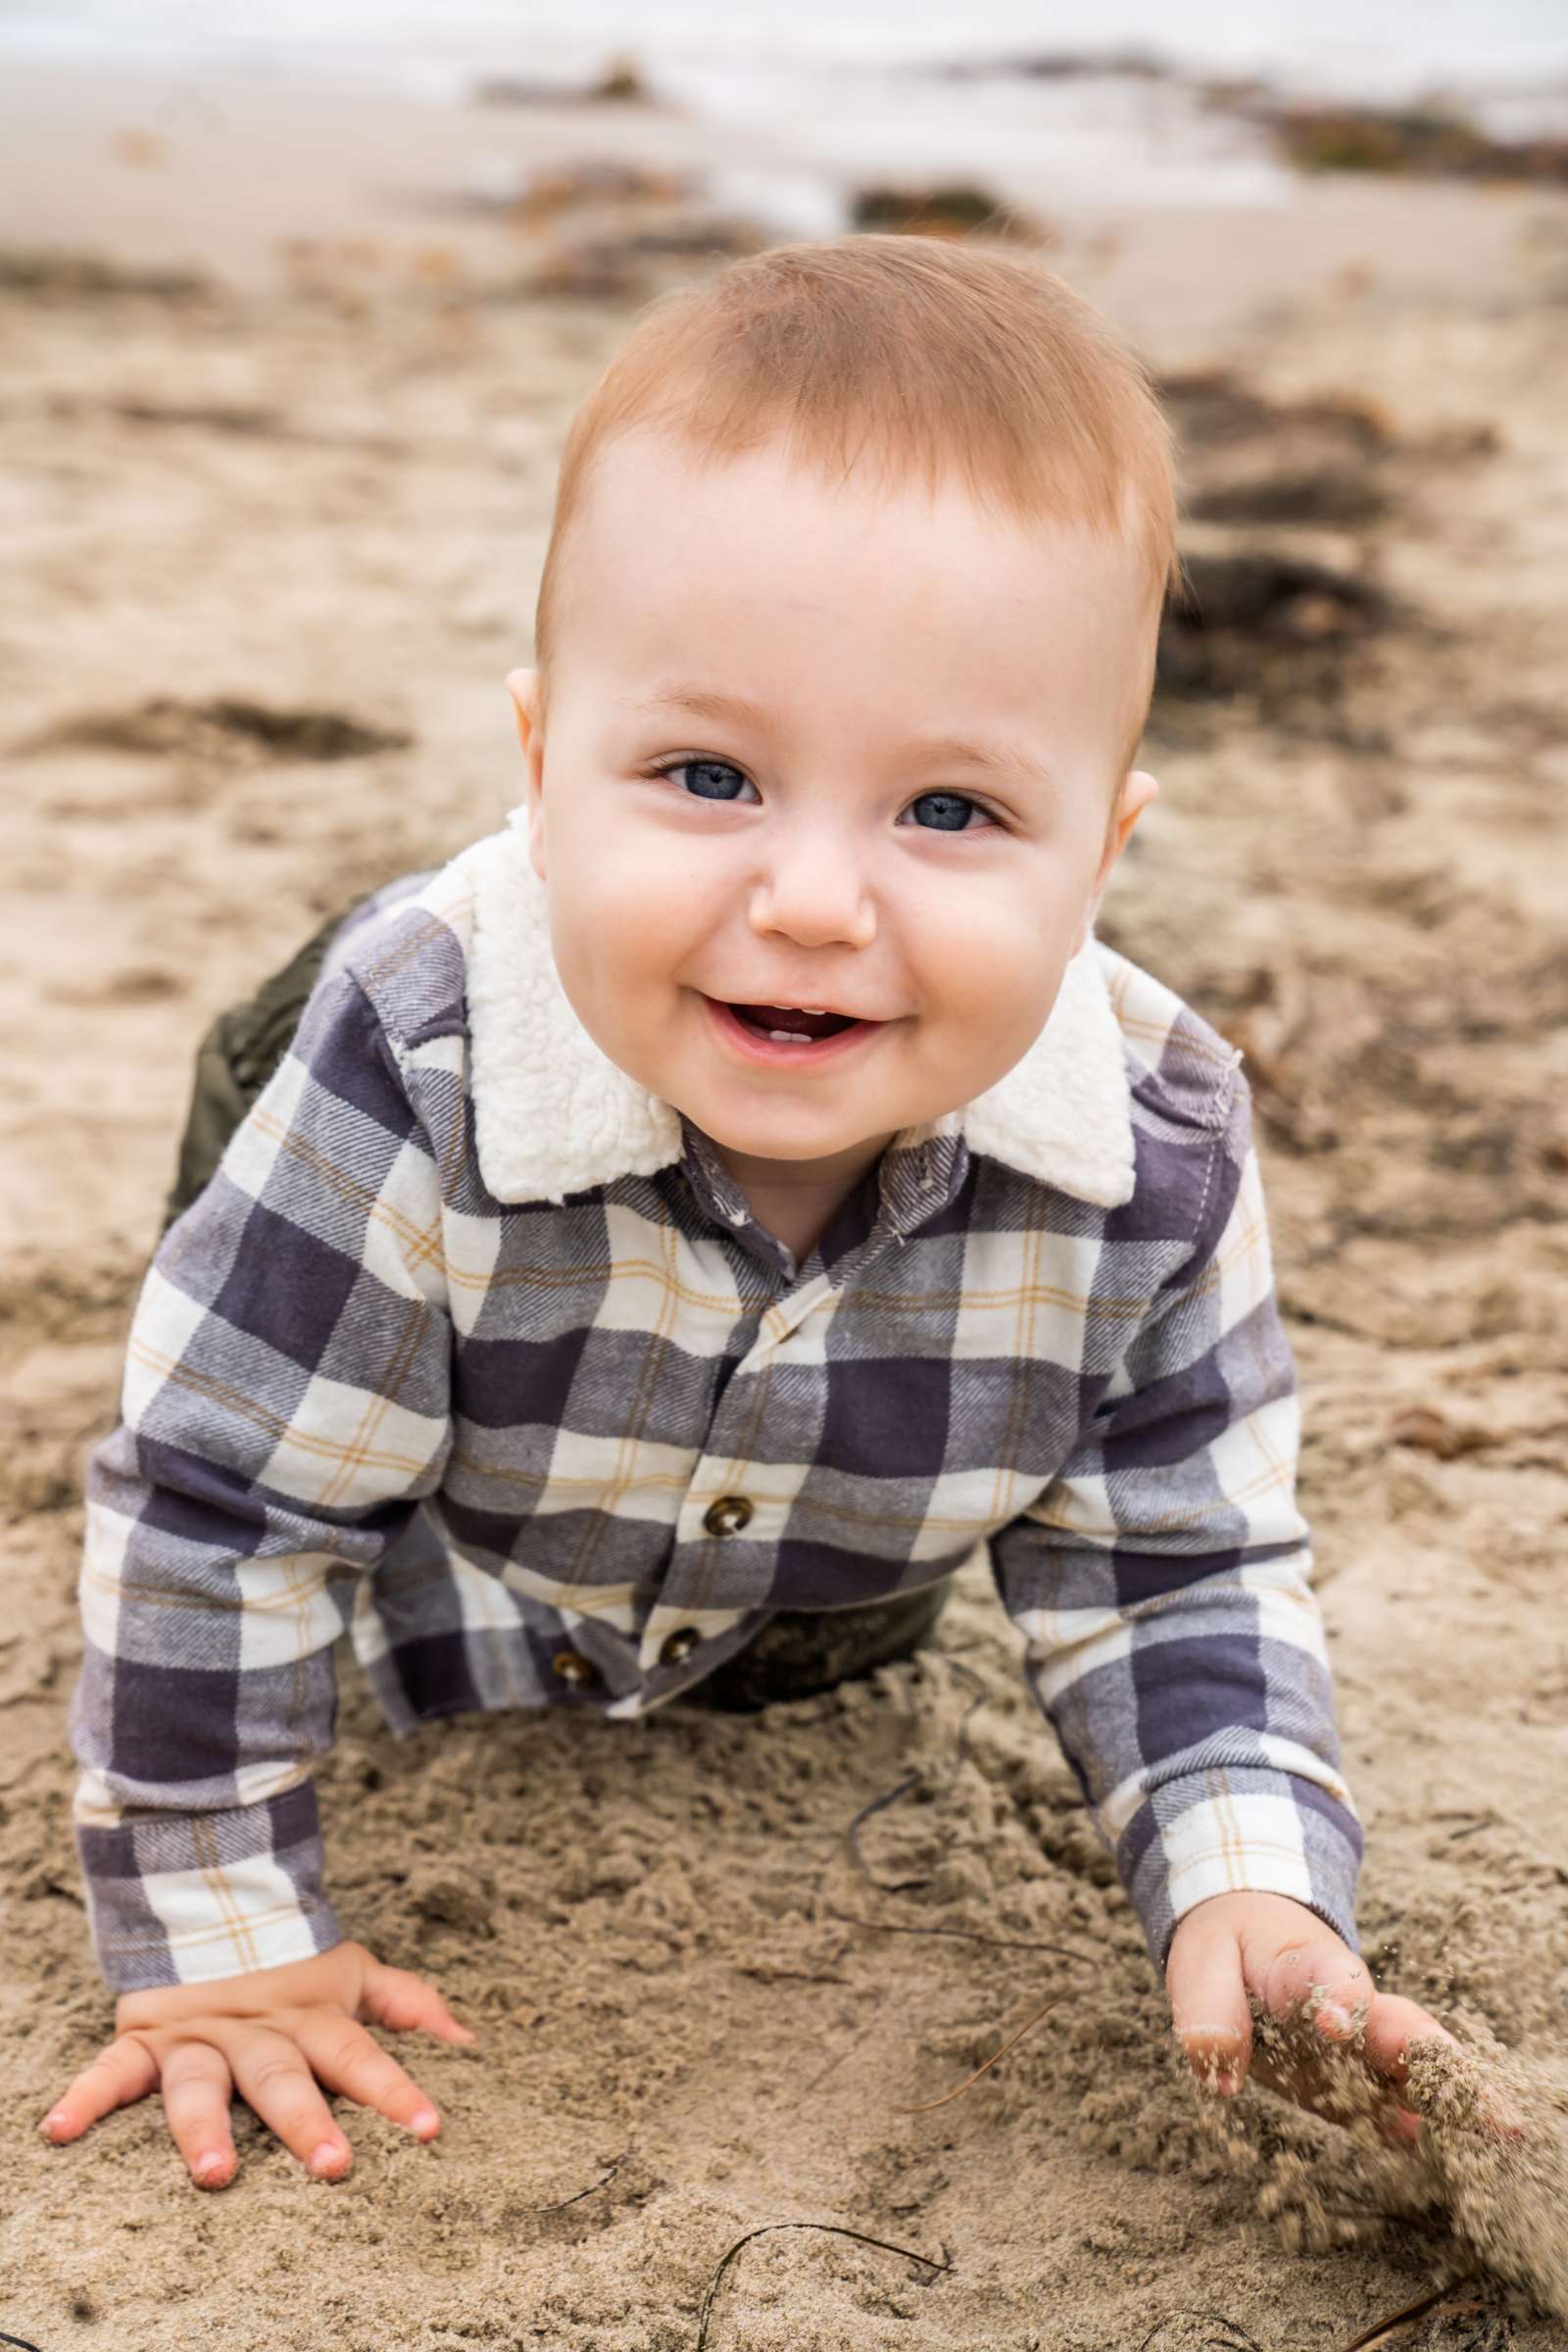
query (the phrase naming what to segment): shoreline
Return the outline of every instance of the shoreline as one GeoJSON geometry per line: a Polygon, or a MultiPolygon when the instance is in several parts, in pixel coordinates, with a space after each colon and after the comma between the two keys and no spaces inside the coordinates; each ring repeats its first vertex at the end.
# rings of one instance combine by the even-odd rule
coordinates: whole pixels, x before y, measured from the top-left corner
{"type": "MultiPolygon", "coordinates": [[[[286,289],[306,267],[340,274],[364,301],[448,284],[458,294],[507,289],[532,248],[510,197],[536,175],[610,157],[652,174],[690,175],[718,215],[755,220],[769,238],[840,233],[857,186],[775,139],[730,138],[692,170],[692,121],[675,111],[643,105],[455,106],[152,73],[34,65],[0,80],[0,137],[17,202],[0,251],[102,255],[131,267],[195,270],[249,297],[286,289]]],[[[1360,284],[1391,306],[1483,295],[1499,302],[1529,285],[1530,242],[1568,213],[1568,191],[1532,185],[1485,190],[1446,181],[1281,174],[1249,203],[1135,201],[1135,191],[1070,188],[1045,171],[1029,178],[980,173],[981,182],[1045,225],[1045,255],[1167,360],[1187,356],[1339,281],[1360,284]]]]}
{"type": "Polygon", "coordinates": [[[676,91],[684,78],[709,68],[772,74],[813,70],[858,78],[1042,81],[1123,77],[1199,86],[1244,84],[1285,100],[1415,107],[1457,101],[1483,109],[1568,104],[1568,39],[1510,29],[1494,16],[1485,42],[1444,46],[1447,25],[1425,25],[1422,63],[1412,64],[1410,26],[1378,28],[1376,4],[1357,0],[1348,40],[1320,8],[1313,37],[1289,39],[1253,24],[1239,41],[1190,14],[1175,38],[1169,16],[1151,9],[1147,21],[1082,20],[1059,10],[1048,33],[991,1],[965,36],[906,12],[895,30],[864,5],[833,19],[831,34],[797,14],[757,10],[742,24],[704,24],[701,5],[673,27],[631,8],[568,26],[525,0],[504,30],[485,15],[448,11],[440,35],[388,24],[380,8],[356,20],[356,0],[336,0],[333,23],[311,37],[216,30],[210,13],[181,27],[126,38],[123,23],[66,26],[54,15],[0,15],[0,64],[181,73],[411,96],[441,104],[461,101],[485,80],[524,78],[559,96],[621,64],[676,91]]]}

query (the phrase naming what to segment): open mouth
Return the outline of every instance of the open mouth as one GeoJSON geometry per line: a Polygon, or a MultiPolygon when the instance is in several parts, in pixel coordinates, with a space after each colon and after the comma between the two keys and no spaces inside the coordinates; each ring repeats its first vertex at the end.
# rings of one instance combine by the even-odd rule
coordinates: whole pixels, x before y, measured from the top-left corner
{"type": "Polygon", "coordinates": [[[818,1043],[858,1024],[852,1017],[824,1011],[809,1011],[803,1008],[732,1004],[727,1008],[747,1027],[775,1042],[790,1043],[818,1043]]]}
{"type": "Polygon", "coordinates": [[[711,1014],[725,1040],[752,1061],[767,1063],[811,1064],[837,1056],[858,1041],[872,1036],[886,1024],[828,1011],[767,1004],[731,1003],[706,998],[711,1014]]]}

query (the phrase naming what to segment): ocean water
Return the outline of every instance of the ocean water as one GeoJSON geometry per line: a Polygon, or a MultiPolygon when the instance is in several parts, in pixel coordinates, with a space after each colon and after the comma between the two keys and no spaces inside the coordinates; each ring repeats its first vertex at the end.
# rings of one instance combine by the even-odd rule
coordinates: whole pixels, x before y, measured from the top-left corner
{"type": "Polygon", "coordinates": [[[1194,71],[1258,74],[1348,93],[1405,96],[1439,85],[1455,90],[1526,89],[1544,76],[1568,82],[1568,0],[850,0],[813,8],[788,0],[269,0],[264,11],[211,0],[0,0],[0,51],[128,61],[206,60],[270,72],[351,74],[448,96],[476,71],[572,75],[620,49],[679,74],[716,64],[840,70],[913,61],[1138,50],[1194,71]]]}
{"type": "Polygon", "coordinates": [[[1500,135],[1568,129],[1568,0],[267,0],[263,10],[212,0],[0,0],[0,74],[9,56],[385,89],[442,106],[493,75],[576,87],[619,54],[633,58],[654,90],[689,113],[698,163],[705,122],[721,127],[729,157],[750,141],[787,210],[791,169],[798,233],[826,233],[837,221],[843,188],[880,173],[986,173],[1016,197],[1104,194],[1114,202],[1282,202],[1291,185],[1259,131],[1203,102],[1195,80],[1256,75],[1283,88],[1386,101],[1440,96],[1459,101],[1500,135]],[[1020,59],[1092,60],[1100,70],[1061,78],[1019,72],[1020,59]],[[1174,69],[1174,77],[1148,77],[1118,65],[1132,55],[1174,69]]]}

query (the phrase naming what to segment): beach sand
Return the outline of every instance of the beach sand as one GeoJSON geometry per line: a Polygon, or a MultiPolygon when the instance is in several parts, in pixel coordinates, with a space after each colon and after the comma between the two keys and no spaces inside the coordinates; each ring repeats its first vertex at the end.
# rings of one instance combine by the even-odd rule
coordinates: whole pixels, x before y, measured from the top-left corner
{"type": "MultiPolygon", "coordinates": [[[[113,1416],[125,1325],[156,1228],[200,1031],[351,892],[489,831],[521,790],[504,671],[523,659],[562,434],[639,297],[564,290],[608,259],[563,213],[526,229],[448,202],[478,156],[550,166],[587,153],[683,171],[692,145],[679,120],[636,108],[438,109],[37,68],[7,74],[0,339],[7,561],[0,582],[8,829],[0,953],[12,1013],[0,1239],[5,1591],[0,1630],[0,1871],[7,1897],[0,2019],[0,2333],[56,2352],[496,2346],[690,2352],[720,2258],[753,2230],[707,2314],[712,2351],[1102,2352],[1335,2348],[1471,2267],[1477,2200],[1381,2223],[1343,2134],[1250,2089],[1216,2132],[1171,2062],[1163,1997],[982,1575],[971,1573],[930,1657],[756,1724],[671,1710],[637,1727],[521,1717],[455,1721],[394,1742],[346,1666],[340,1743],[320,1776],[333,1887],[351,1934],[433,1979],[481,2036],[473,2049],[396,2043],[446,2117],[431,2148],[347,2109],[353,2177],[318,2185],[240,2108],[236,2184],[198,2193],[148,2101],[59,2150],[33,2126],[113,2020],[87,1942],[68,1821],[82,1460],[113,1416]],[[1066,1999],[960,2099],[921,2116],[895,2111],[954,2088],[1054,1990],[1066,1999]],[[918,1788],[862,1833],[874,1885],[845,1851],[845,1825],[910,1772],[918,1788]]],[[[1558,2089],[1568,1988],[1568,1642],[1564,1614],[1568,1092],[1563,612],[1568,596],[1568,198],[1325,180],[1276,212],[1133,216],[1099,198],[1057,218],[1052,257],[1171,375],[1207,631],[1179,633],[1144,758],[1164,786],[1110,892],[1101,928],[1248,1049],[1284,1298],[1304,1390],[1303,1503],[1314,1525],[1349,1776],[1369,1830],[1360,1924],[1373,1971],[1558,2089]]],[[[1398,2340],[1544,2352],[1568,2336],[1488,2274],[1398,2340]]]]}

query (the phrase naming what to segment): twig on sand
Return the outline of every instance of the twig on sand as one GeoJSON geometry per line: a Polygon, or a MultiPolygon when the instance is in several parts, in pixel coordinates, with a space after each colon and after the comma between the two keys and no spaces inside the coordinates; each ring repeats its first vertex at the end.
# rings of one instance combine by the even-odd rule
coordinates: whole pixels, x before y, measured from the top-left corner
{"type": "Polygon", "coordinates": [[[1371,2352],[1372,2347],[1384,2344],[1400,2328],[1441,2309],[1460,2311],[1482,2308],[1476,2304],[1451,2304],[1448,2300],[1458,2288],[1472,2283],[1480,2274],[1470,2271],[1433,2290],[1396,2313],[1380,2322],[1343,2348],[1343,2352],[1371,2352]]]}
{"type": "Polygon", "coordinates": [[[534,2209],[537,2214],[545,2214],[563,2210],[586,2198],[609,2184],[626,2161],[630,2151],[626,2151],[614,2159],[604,2177],[568,2197],[534,2209]]]}
{"type": "MultiPolygon", "coordinates": [[[[931,1936],[976,1942],[995,1948],[1035,1952],[1042,1951],[1075,1961],[1088,1961],[1092,1956],[1050,1942],[1001,1938],[975,1932],[950,1928],[909,1926],[871,1920],[824,1905],[827,1916],[839,1921],[873,1931],[895,1935],[931,1936]]],[[[808,2096],[841,2065],[844,2053],[836,2051],[804,2085],[803,2096],[808,2096]]],[[[851,2046],[858,2047],[870,2029],[862,2029],[851,2046]]]]}
{"type": "Polygon", "coordinates": [[[1220,2329],[1221,2334],[1206,2339],[1205,2352],[1264,2352],[1262,2348],[1247,2330],[1224,2315],[1196,2311],[1185,2306],[1163,2318],[1138,2347],[1138,2352],[1150,2352],[1157,2338],[1176,2317],[1193,2317],[1220,2329]]]}
{"type": "Polygon", "coordinates": [[[1101,1964],[1102,1958],[1049,1941],[998,1937],[978,1932],[947,1927],[907,1925],[870,1919],[825,1905],[825,1915],[843,1923],[885,1934],[965,1940],[996,1948],[1048,1953],[1084,1963],[1101,1964]]]}
{"type": "MultiPolygon", "coordinates": [[[[1481,2275],[1473,2270],[1424,2295],[1341,2348],[1341,2352],[1372,2352],[1372,2347],[1386,2343],[1397,2331],[1423,2318],[1437,2314],[1457,2314],[1485,2310],[1484,2303],[1449,2300],[1457,2289],[1470,2283],[1481,2275]]],[[[1193,2317],[1218,2328],[1223,2332],[1206,2340],[1205,2352],[1262,2352],[1262,2348],[1240,2325],[1224,2316],[1184,2308],[1166,2314],[1138,2347],[1138,2352],[1151,2352],[1163,2331],[1178,2317],[1193,2317]]]]}
{"type": "Polygon", "coordinates": [[[955,2267],[951,2261],[939,2261],[843,2226],[803,2222],[786,2222],[763,2226],[750,2231],[733,2243],[721,2258],[710,2281],[701,2310],[699,2329],[694,2352],[705,2352],[712,2308],[724,2274],[747,2244],[763,2235],[784,2230],[803,2230],[837,2234],[862,2244],[898,2255],[939,2273],[951,2272],[955,2267]]]}
{"type": "Polygon", "coordinates": [[[921,1877],[889,1881],[878,1878],[867,1862],[858,1842],[858,1831],[861,1825],[877,1813],[890,1807],[918,1787],[922,1776],[917,1768],[908,1773],[894,1788],[875,1797],[859,1809],[848,1824],[844,1834],[846,1846],[852,1860],[872,1886],[883,1892],[895,1892],[912,1889],[928,1884],[928,1879],[921,1877]]]}
{"type": "Polygon", "coordinates": [[[1041,2007],[961,2084],[936,2099],[913,2106],[895,2105],[893,2111],[907,2114],[921,2114],[945,2105],[961,2095],[1019,2041],[1027,2033],[1067,1996],[1059,1992],[1041,2007]]]}

